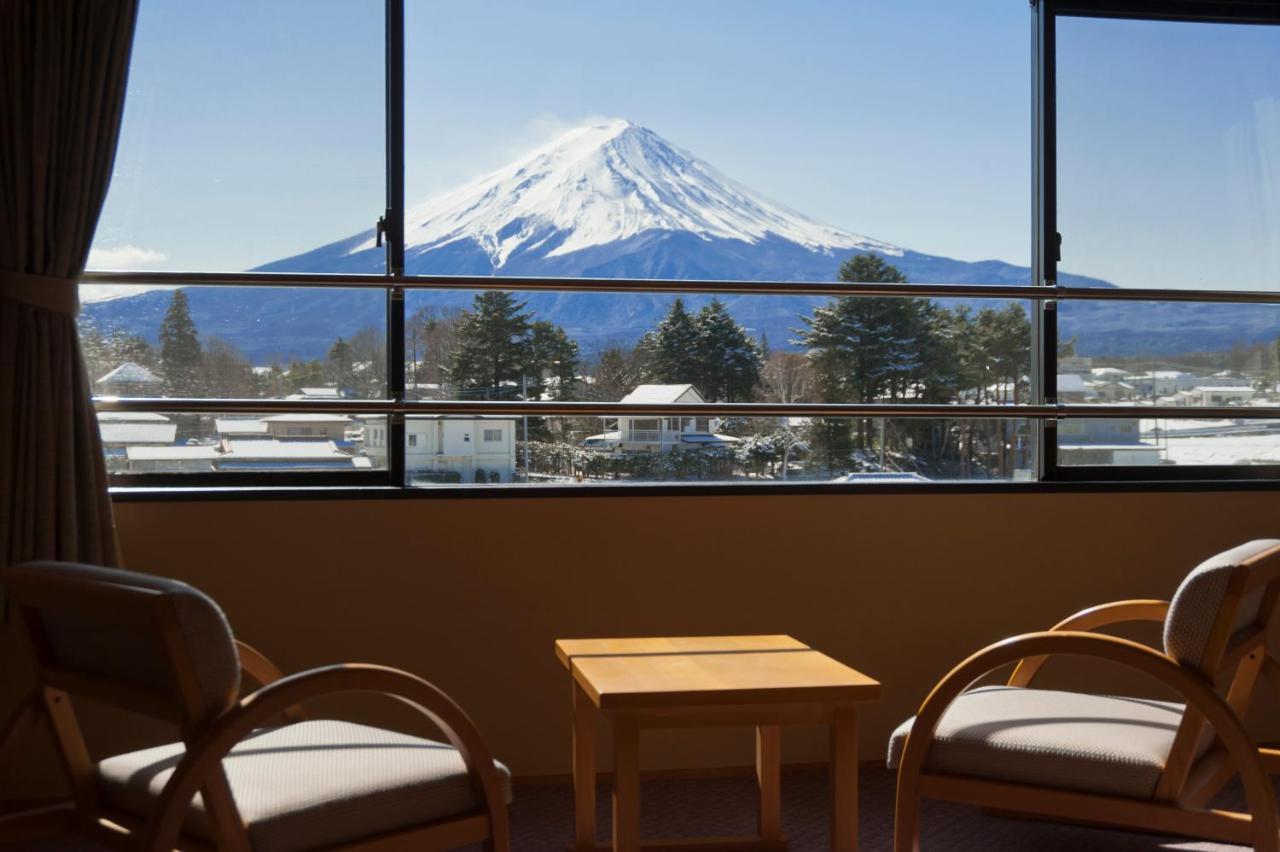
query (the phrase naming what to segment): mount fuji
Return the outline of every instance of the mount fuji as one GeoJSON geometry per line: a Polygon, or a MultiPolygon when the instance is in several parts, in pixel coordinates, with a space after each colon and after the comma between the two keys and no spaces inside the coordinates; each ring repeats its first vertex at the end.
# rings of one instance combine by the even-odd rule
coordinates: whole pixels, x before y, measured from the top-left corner
{"type": "MultiPolygon", "coordinates": [[[[1029,270],[996,260],[969,262],[926,254],[821,223],[761,196],[650,130],[622,119],[576,129],[498,170],[411,208],[406,217],[406,272],[413,274],[711,280],[833,281],[843,261],[859,252],[880,254],[915,282],[1027,284],[1029,270]]],[[[273,357],[319,357],[336,337],[384,321],[384,305],[374,294],[340,290],[312,291],[303,300],[283,288],[190,288],[187,295],[199,330],[232,341],[258,364],[273,357]]],[[[657,323],[674,297],[666,294],[528,293],[527,304],[536,317],[558,323],[589,352],[611,342],[632,342],[657,323]]],[[[370,230],[258,267],[260,271],[334,273],[381,272],[385,257],[370,230]]],[[[803,314],[823,299],[781,296],[730,296],[722,299],[736,318],[755,334],[783,347],[803,314]]],[[[124,328],[154,339],[169,296],[160,291],[87,304],[84,311],[103,328],[124,328]]],[[[427,303],[442,307],[466,307],[474,294],[466,291],[431,291],[410,296],[410,310],[427,303]]],[[[1063,274],[1061,282],[1081,286],[1112,286],[1097,279],[1063,274]]],[[[696,296],[686,299],[695,308],[710,298],[696,296]]]]}

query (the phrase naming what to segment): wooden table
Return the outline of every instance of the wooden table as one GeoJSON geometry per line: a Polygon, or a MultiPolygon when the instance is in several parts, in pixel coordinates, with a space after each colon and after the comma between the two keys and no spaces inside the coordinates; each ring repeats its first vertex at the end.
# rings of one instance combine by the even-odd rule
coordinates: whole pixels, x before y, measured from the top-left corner
{"type": "Polygon", "coordinates": [[[613,852],[638,852],[642,849],[785,850],[780,803],[781,725],[820,724],[831,726],[832,848],[836,852],[854,852],[858,843],[856,703],[878,699],[880,683],[786,635],[609,639],[561,639],[556,642],[556,655],[571,672],[573,699],[573,765],[575,800],[575,834],[572,852],[592,852],[606,847],[596,842],[596,716],[602,715],[611,722],[614,749],[613,852]],[[742,838],[710,838],[642,844],[639,835],[639,734],[642,729],[701,726],[754,726],[756,730],[756,772],[759,789],[758,835],[742,838]]]}

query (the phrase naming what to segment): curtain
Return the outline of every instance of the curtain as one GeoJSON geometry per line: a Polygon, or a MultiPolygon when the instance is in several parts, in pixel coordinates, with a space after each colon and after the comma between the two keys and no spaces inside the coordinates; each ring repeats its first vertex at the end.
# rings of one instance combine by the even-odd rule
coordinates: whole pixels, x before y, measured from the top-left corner
{"type": "Polygon", "coordinates": [[[91,390],[76,335],[77,279],[83,270],[110,179],[122,112],[138,0],[0,0],[0,565],[35,559],[58,559],[114,566],[119,562],[98,427],[90,400],[91,390]]]}

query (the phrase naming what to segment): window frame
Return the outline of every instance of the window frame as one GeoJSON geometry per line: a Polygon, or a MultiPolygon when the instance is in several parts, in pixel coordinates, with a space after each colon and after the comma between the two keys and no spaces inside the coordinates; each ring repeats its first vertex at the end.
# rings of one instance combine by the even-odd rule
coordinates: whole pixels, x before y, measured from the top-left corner
{"type": "MultiPolygon", "coordinates": [[[[1056,284],[1059,249],[1063,239],[1057,224],[1057,55],[1056,22],[1059,17],[1165,21],[1205,24],[1280,25],[1280,5],[1268,0],[1033,0],[1034,129],[1033,134],[1034,168],[1033,255],[1037,280],[1049,286],[1056,284]]],[[[1280,480],[1280,465],[1060,465],[1058,425],[1065,417],[1041,421],[1039,481],[1049,482],[1081,482],[1100,481],[1133,482],[1280,480]]],[[[1040,346],[1033,338],[1033,359],[1040,359],[1039,379],[1044,393],[1038,401],[1057,403],[1057,299],[1039,302],[1040,346]]],[[[1155,298],[1150,301],[1167,301],[1280,303],[1280,294],[1259,291],[1250,299],[1247,294],[1216,291],[1182,290],[1184,296],[1155,298]]],[[[1197,406],[1198,417],[1181,414],[1178,419],[1213,419],[1207,408],[1197,406]]],[[[1250,419],[1270,419],[1264,408],[1250,413],[1250,419]]],[[[1141,407],[1170,415],[1161,408],[1141,407]]],[[[1133,292],[1160,293],[1154,290],[1129,290],[1133,292]]]]}
{"type": "MultiPolygon", "coordinates": [[[[404,0],[385,0],[385,94],[386,196],[380,224],[388,257],[383,274],[86,272],[84,283],[214,286],[361,287],[383,290],[386,303],[387,398],[378,400],[95,399],[99,411],[151,411],[206,414],[279,412],[384,415],[387,467],[379,470],[111,474],[112,495],[142,499],[262,497],[371,496],[532,496],[733,493],[951,493],[1089,490],[1116,486],[1146,489],[1280,487],[1280,466],[1062,466],[1057,463],[1057,423],[1066,417],[1109,418],[1136,416],[1139,406],[1061,404],[1057,397],[1057,307],[1060,300],[1205,301],[1280,304],[1280,293],[1137,289],[1099,291],[1057,285],[1056,164],[1056,18],[1066,16],[1280,24],[1280,7],[1262,0],[1031,0],[1033,97],[1032,112],[1032,281],[1027,285],[870,284],[491,277],[404,274],[405,71],[404,0]],[[649,404],[410,400],[406,394],[405,294],[408,289],[697,293],[987,298],[1005,301],[1024,300],[1031,302],[1031,399],[1023,405],[765,404],[761,403],[649,404]],[[1032,482],[983,481],[907,483],[641,483],[593,487],[589,484],[529,487],[519,482],[481,488],[456,486],[416,487],[406,481],[406,418],[416,415],[555,416],[723,418],[739,416],[812,416],[1029,420],[1037,434],[1037,457],[1032,482]]],[[[1188,420],[1232,415],[1227,408],[1165,409],[1146,406],[1140,411],[1188,420]]],[[[1279,408],[1250,413],[1259,419],[1280,418],[1279,408]]]]}

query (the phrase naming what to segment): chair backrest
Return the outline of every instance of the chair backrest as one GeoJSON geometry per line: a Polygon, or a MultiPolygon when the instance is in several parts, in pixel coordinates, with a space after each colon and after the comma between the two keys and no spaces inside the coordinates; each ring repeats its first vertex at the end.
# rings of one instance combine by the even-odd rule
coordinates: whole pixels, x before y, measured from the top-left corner
{"type": "MultiPolygon", "coordinates": [[[[1165,653],[1182,666],[1198,670],[1210,683],[1226,679],[1225,699],[1240,718],[1245,717],[1266,653],[1266,630],[1280,600],[1280,539],[1261,539],[1251,541],[1206,559],[1186,576],[1173,596],[1164,624],[1163,639],[1165,653]]],[[[1184,713],[1156,790],[1156,799],[1174,801],[1186,796],[1208,798],[1231,773],[1209,752],[1215,738],[1199,712],[1189,707],[1184,713]],[[1209,767],[1189,783],[1192,765],[1209,767]],[[1211,765],[1216,759],[1219,766],[1215,771],[1211,765]]]]}
{"type": "Polygon", "coordinates": [[[1210,557],[1200,564],[1183,580],[1172,599],[1164,626],[1163,641],[1166,654],[1182,665],[1195,668],[1211,676],[1217,673],[1224,654],[1236,643],[1265,626],[1273,614],[1275,599],[1272,594],[1267,607],[1268,594],[1280,572],[1280,539],[1257,539],[1210,557]]]}
{"type": "Polygon", "coordinates": [[[119,706],[178,723],[189,731],[226,712],[237,700],[240,684],[240,664],[231,628],[219,607],[206,595],[183,582],[140,573],[64,562],[34,562],[0,569],[0,582],[19,609],[34,649],[42,686],[119,706]]]}

